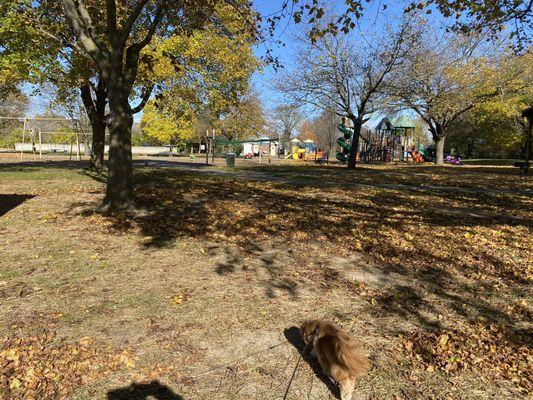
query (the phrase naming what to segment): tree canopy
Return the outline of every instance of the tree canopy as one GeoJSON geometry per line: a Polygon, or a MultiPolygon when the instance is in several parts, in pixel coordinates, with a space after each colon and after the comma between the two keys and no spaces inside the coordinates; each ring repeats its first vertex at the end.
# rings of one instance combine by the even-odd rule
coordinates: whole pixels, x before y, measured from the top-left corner
{"type": "Polygon", "coordinates": [[[477,38],[458,34],[447,35],[438,43],[431,39],[431,32],[426,31],[425,38],[418,47],[409,53],[408,60],[403,67],[397,70],[388,87],[391,93],[390,100],[398,106],[412,109],[427,124],[437,147],[437,163],[442,165],[445,140],[449,127],[464,113],[500,94],[522,90],[525,84],[523,80],[526,66],[522,61],[530,55],[517,58],[508,53],[505,47],[497,48],[483,49],[483,42],[477,38]]]}
{"type": "Polygon", "coordinates": [[[383,88],[394,70],[403,64],[409,51],[415,46],[420,35],[417,24],[413,24],[409,16],[395,27],[388,25],[380,35],[371,35],[364,40],[357,40],[353,35],[337,36],[328,34],[315,40],[309,39],[309,34],[300,36],[300,46],[295,62],[294,68],[284,74],[279,81],[278,87],[282,93],[296,103],[306,103],[323,110],[333,110],[340,116],[348,118],[354,126],[354,136],[348,161],[348,168],[355,168],[361,127],[369,118],[370,114],[376,112],[383,103],[383,88]]]}

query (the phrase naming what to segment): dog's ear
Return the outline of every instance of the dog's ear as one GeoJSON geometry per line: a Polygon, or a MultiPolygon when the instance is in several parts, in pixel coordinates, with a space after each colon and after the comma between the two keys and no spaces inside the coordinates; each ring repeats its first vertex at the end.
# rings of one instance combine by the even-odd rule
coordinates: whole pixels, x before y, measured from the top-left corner
{"type": "Polygon", "coordinates": [[[305,340],[306,326],[308,322],[309,321],[304,321],[300,326],[299,330],[300,332],[301,337],[305,340]]]}
{"type": "Polygon", "coordinates": [[[311,342],[313,338],[318,332],[319,325],[317,320],[308,320],[303,323],[300,328],[300,333],[302,338],[306,344],[310,343],[311,342]]]}
{"type": "Polygon", "coordinates": [[[306,343],[308,343],[308,333],[309,329],[310,321],[305,321],[301,324],[300,329],[300,333],[302,340],[306,343]]]}

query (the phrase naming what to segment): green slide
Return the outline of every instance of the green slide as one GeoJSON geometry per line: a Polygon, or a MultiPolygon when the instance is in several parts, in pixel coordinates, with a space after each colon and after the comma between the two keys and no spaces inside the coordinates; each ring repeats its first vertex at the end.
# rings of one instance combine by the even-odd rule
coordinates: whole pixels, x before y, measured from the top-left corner
{"type": "Polygon", "coordinates": [[[342,151],[336,153],[336,158],[340,161],[347,162],[349,153],[351,149],[351,145],[347,141],[351,139],[353,134],[353,130],[345,126],[343,122],[338,125],[338,130],[343,133],[343,137],[339,137],[337,140],[338,145],[342,148],[342,151]]]}

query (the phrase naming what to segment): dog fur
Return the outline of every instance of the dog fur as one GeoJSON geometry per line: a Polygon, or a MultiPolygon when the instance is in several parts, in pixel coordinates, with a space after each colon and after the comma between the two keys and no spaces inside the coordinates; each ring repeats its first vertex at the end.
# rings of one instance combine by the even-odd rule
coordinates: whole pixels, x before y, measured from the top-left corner
{"type": "Polygon", "coordinates": [[[334,379],[339,385],[341,400],[350,400],[355,386],[355,379],[369,368],[369,362],[360,352],[359,344],[336,324],[332,322],[323,320],[311,320],[303,323],[300,328],[300,333],[304,341],[308,347],[312,346],[312,353],[318,360],[322,369],[323,373],[334,379]]]}

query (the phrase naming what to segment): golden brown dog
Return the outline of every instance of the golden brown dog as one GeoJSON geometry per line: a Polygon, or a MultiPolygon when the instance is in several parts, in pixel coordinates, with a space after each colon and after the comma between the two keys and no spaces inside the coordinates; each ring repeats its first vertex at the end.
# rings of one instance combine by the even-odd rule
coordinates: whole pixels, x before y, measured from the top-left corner
{"type": "Polygon", "coordinates": [[[341,400],[351,400],[355,382],[356,377],[368,369],[369,363],[365,357],[361,354],[358,343],[333,322],[321,320],[311,320],[303,323],[300,328],[300,332],[303,340],[311,348],[319,362],[324,373],[332,378],[339,384],[341,400]]]}

